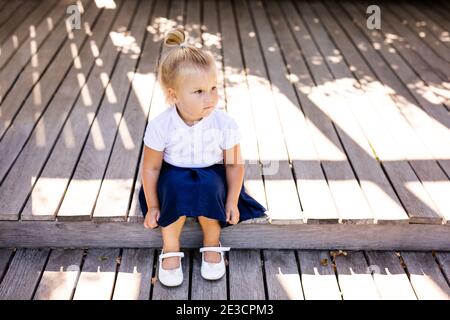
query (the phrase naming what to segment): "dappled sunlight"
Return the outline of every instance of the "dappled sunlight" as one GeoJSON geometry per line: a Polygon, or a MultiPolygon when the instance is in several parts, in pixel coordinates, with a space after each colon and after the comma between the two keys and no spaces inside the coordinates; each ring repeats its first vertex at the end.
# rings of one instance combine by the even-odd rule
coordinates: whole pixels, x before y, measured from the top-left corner
{"type": "Polygon", "coordinates": [[[293,300],[297,300],[301,299],[301,294],[302,290],[299,273],[292,274],[288,273],[283,273],[282,268],[278,266],[278,271],[275,276],[277,281],[285,293],[288,299],[293,300]]]}
{"type": "Polygon", "coordinates": [[[121,118],[122,114],[120,113],[114,113],[114,118],[118,127],[118,135],[123,145],[126,150],[133,150],[136,146],[134,143],[125,120],[121,122],[121,118]]]}
{"type": "Polygon", "coordinates": [[[410,274],[410,279],[414,286],[418,288],[426,288],[426,299],[435,300],[435,299],[439,300],[444,298],[442,297],[449,297],[448,290],[446,290],[438,283],[436,281],[435,277],[431,276],[431,275],[426,273],[423,269],[420,269],[420,272],[415,272],[410,274]]]}
{"type": "Polygon", "coordinates": [[[116,9],[117,7],[117,6],[114,0],[95,0],[95,4],[98,8],[111,9],[116,9]]]}
{"type": "Polygon", "coordinates": [[[96,150],[104,150],[105,148],[105,143],[103,137],[101,128],[97,118],[96,118],[94,113],[93,112],[89,112],[88,111],[87,116],[89,120],[89,123],[93,123],[92,124],[90,135],[91,138],[93,143],[96,150]]]}

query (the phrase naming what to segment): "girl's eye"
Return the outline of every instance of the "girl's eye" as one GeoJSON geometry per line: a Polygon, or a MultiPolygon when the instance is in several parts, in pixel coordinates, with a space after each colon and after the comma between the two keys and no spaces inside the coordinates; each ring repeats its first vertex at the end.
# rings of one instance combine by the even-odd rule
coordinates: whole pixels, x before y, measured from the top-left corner
{"type": "Polygon", "coordinates": [[[194,92],[197,93],[201,94],[203,91],[202,90],[198,90],[194,92]]]}
{"type": "Polygon", "coordinates": [[[218,88],[214,86],[213,88],[212,86],[212,90],[216,90],[218,88]]]}

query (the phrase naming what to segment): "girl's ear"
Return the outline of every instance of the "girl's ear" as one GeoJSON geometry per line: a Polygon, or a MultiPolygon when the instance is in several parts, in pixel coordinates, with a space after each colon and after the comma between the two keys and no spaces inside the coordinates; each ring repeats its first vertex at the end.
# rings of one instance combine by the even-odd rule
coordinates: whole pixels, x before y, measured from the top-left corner
{"type": "Polygon", "coordinates": [[[178,98],[176,92],[173,88],[168,88],[167,91],[168,101],[169,99],[170,103],[176,103],[178,102],[178,98]]]}

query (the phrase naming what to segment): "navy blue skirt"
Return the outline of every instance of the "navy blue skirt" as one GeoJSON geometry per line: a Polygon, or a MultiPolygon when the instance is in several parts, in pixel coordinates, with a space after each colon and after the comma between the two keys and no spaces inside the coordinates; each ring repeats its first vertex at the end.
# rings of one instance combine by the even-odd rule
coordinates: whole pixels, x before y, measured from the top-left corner
{"type": "MultiPolygon", "coordinates": [[[[165,227],[176,221],[181,216],[188,216],[193,217],[204,216],[209,218],[218,220],[222,228],[232,225],[226,222],[225,202],[226,204],[227,186],[225,166],[222,164],[215,164],[211,166],[202,168],[185,168],[175,166],[163,161],[157,185],[157,190],[160,207],[160,216],[158,223],[160,226],[165,227]]],[[[244,186],[242,186],[238,202],[238,207],[240,214],[240,218],[239,222],[250,219],[265,216],[266,209],[252,197],[246,193],[244,186]]],[[[139,194],[139,201],[144,218],[148,210],[142,185],[139,194]]]]}

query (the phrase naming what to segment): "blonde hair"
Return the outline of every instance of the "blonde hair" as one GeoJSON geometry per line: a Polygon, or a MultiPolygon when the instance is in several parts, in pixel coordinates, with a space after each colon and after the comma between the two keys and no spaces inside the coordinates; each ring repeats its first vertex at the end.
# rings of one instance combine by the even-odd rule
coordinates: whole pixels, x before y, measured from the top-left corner
{"type": "Polygon", "coordinates": [[[177,28],[169,31],[166,35],[164,41],[164,45],[171,47],[175,47],[162,57],[158,70],[158,80],[168,100],[167,91],[168,88],[176,88],[178,80],[183,68],[189,67],[201,70],[208,70],[210,67],[215,65],[213,56],[208,52],[191,45],[186,45],[186,35],[182,28],[177,28]]]}

